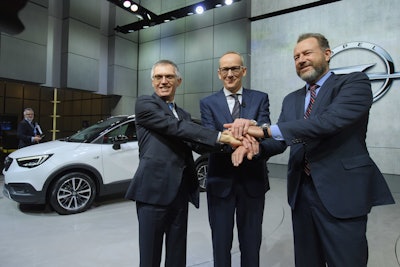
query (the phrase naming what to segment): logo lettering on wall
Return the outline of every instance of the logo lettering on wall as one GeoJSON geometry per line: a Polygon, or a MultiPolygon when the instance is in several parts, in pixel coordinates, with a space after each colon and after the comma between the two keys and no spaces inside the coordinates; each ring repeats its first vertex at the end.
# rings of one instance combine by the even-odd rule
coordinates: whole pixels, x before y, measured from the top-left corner
{"type": "Polygon", "coordinates": [[[332,49],[331,65],[332,66],[331,70],[337,74],[345,74],[357,71],[365,72],[368,76],[371,82],[373,93],[373,100],[374,102],[378,100],[386,94],[388,90],[389,90],[394,79],[400,78],[400,72],[394,72],[394,65],[391,56],[382,48],[374,44],[365,42],[349,42],[332,49]],[[340,67],[334,68],[332,63],[341,66],[348,66],[346,67],[340,67]],[[350,65],[354,64],[354,60],[358,60],[357,65],[350,65]],[[339,53],[342,57],[336,57],[339,53]]]}

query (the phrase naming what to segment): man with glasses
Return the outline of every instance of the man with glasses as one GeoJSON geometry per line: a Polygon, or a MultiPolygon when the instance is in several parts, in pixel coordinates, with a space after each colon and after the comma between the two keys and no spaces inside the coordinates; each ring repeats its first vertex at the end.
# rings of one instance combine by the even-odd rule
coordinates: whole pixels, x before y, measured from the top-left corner
{"type": "Polygon", "coordinates": [[[152,96],[142,96],[138,97],[135,108],[136,122],[140,163],[126,194],[126,198],[136,201],[139,229],[140,267],[151,267],[160,266],[163,240],[165,236],[165,267],[186,267],[186,253],[188,210],[188,201],[192,202],[195,206],[199,208],[199,185],[196,174],[192,153],[192,149],[199,148],[200,143],[210,148],[215,146],[220,142],[236,146],[242,144],[227,134],[206,128],[192,122],[190,114],[175,104],[174,99],[176,89],[180,86],[182,79],[177,65],[170,60],[160,60],[154,64],[151,73],[152,85],[155,92],[152,96]]]}
{"type": "Polygon", "coordinates": [[[17,129],[17,137],[19,140],[18,148],[20,148],[28,146],[39,143],[42,138],[41,135],[42,135],[42,131],[38,123],[34,122],[33,123],[34,116],[34,112],[32,108],[25,108],[23,112],[24,118],[23,120],[19,122],[17,129]]]}
{"type": "MultiPolygon", "coordinates": [[[[238,167],[233,166],[231,161],[232,147],[226,146],[219,151],[211,153],[209,159],[207,182],[207,193],[209,220],[212,233],[212,237],[214,261],[214,267],[231,267],[231,253],[234,223],[236,218],[241,255],[241,267],[259,267],[259,254],[262,237],[262,225],[264,208],[265,194],[269,189],[269,184],[266,165],[266,161],[268,157],[278,153],[272,149],[262,155],[258,154],[251,160],[247,160],[238,167]]],[[[252,120],[254,125],[270,124],[269,102],[268,95],[262,92],[243,88],[242,81],[247,72],[242,56],[236,52],[227,52],[219,60],[218,78],[223,82],[223,88],[217,92],[201,100],[200,103],[202,124],[208,128],[219,131],[224,131],[223,124],[232,122],[238,117],[252,120]]],[[[245,150],[245,146],[239,146],[237,150],[245,150]]]]}

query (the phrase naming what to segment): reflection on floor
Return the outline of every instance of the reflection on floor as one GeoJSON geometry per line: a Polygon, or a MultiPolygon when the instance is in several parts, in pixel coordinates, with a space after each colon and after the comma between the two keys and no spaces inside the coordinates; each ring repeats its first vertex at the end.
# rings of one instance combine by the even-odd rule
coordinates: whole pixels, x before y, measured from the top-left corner
{"type": "MultiPolygon", "coordinates": [[[[133,202],[117,199],[97,203],[95,207],[81,214],[66,216],[61,216],[40,206],[22,207],[7,198],[0,196],[0,266],[51,267],[65,267],[69,266],[82,267],[131,267],[138,266],[138,232],[135,206],[133,202]]],[[[263,228],[263,241],[261,251],[261,267],[288,267],[293,266],[293,246],[290,211],[286,201],[286,181],[282,179],[271,178],[271,189],[267,194],[263,228]]],[[[374,267],[380,266],[391,267],[400,266],[399,262],[400,254],[400,192],[394,192],[397,204],[388,206],[375,207],[369,217],[368,232],[370,255],[368,267],[374,267]]],[[[190,208],[188,236],[188,266],[205,267],[213,267],[210,232],[207,217],[206,195],[202,192],[200,209],[190,208]]],[[[240,267],[240,254],[236,237],[232,249],[233,267],[240,267]]]]}

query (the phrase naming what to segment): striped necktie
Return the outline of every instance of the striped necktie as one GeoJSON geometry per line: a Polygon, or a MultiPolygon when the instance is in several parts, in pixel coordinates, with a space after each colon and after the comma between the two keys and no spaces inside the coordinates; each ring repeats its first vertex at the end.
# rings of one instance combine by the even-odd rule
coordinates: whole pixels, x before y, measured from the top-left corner
{"type": "Polygon", "coordinates": [[[236,94],[231,94],[231,96],[235,99],[235,103],[231,113],[232,115],[233,120],[235,120],[235,119],[240,117],[240,103],[238,97],[238,95],[236,94]]]}
{"type": "MultiPolygon", "coordinates": [[[[316,90],[318,87],[318,85],[314,84],[309,87],[310,93],[310,100],[307,107],[306,111],[304,115],[304,118],[307,119],[309,118],[312,108],[316,98],[316,90]]],[[[304,172],[309,176],[311,172],[310,166],[308,161],[307,157],[305,157],[304,162],[304,172]]]]}

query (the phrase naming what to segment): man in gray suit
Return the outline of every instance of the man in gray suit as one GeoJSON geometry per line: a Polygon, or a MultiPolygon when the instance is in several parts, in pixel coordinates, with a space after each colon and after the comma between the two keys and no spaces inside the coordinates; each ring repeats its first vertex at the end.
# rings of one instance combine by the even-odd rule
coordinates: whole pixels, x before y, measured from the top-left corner
{"type": "MultiPolygon", "coordinates": [[[[257,137],[268,138],[262,143],[263,149],[268,150],[270,142],[280,142],[282,146],[291,146],[288,167],[288,202],[291,207],[294,237],[295,261],[297,267],[341,267],[366,267],[368,259],[368,248],[366,234],[368,214],[373,206],[395,203],[382,174],[369,155],[365,141],[370,108],[372,104],[372,92],[369,79],[364,73],[358,72],[345,75],[336,75],[328,69],[331,52],[327,39],[321,34],[310,33],[301,35],[294,50],[295,65],[298,76],[306,82],[306,86],[287,95],[284,99],[280,116],[277,125],[262,128],[249,126],[249,122],[235,121],[232,130],[236,136],[247,132],[257,137]]],[[[232,158],[235,165],[240,164],[245,153],[237,153],[232,158]]]]}
{"type": "Polygon", "coordinates": [[[151,73],[152,84],[155,92],[152,96],[142,96],[137,99],[135,110],[140,163],[126,194],[126,198],[136,201],[139,229],[140,267],[160,267],[163,240],[165,235],[166,252],[165,257],[165,267],[186,267],[186,249],[188,210],[188,201],[192,202],[195,206],[199,208],[199,187],[192,154],[192,149],[197,148],[202,144],[210,148],[221,142],[236,146],[241,144],[231,136],[217,131],[208,129],[192,122],[190,114],[179,107],[174,103],[175,91],[182,81],[180,73],[176,64],[168,60],[161,60],[154,64],[151,73]]]}

